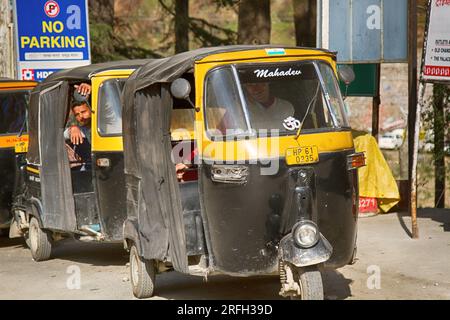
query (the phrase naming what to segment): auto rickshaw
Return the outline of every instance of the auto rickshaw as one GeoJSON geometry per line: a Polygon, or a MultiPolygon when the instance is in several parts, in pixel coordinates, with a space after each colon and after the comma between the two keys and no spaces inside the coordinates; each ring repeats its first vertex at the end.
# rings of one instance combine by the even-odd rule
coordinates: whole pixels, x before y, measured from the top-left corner
{"type": "Polygon", "coordinates": [[[151,297],[155,291],[155,274],[170,270],[206,277],[219,274],[241,277],[278,274],[281,282],[280,295],[297,299],[323,299],[322,266],[338,268],[351,262],[355,252],[358,210],[357,168],[364,164],[364,155],[355,153],[352,136],[343,108],[343,100],[337,83],[336,54],[327,50],[265,46],[225,46],[199,49],[152,61],[137,69],[126,82],[123,93],[124,109],[123,126],[127,211],[127,218],[124,224],[124,245],[130,252],[130,279],[134,295],[139,298],[151,297]],[[180,178],[175,169],[181,162],[196,173],[189,179],[180,178]],[[250,98],[250,86],[268,88],[272,99],[259,99],[265,94],[257,92],[250,98]]]}
{"type": "Polygon", "coordinates": [[[29,141],[24,178],[25,190],[14,204],[14,220],[18,231],[17,236],[23,235],[29,245],[33,259],[39,261],[50,259],[53,242],[71,236],[80,241],[122,241],[122,226],[126,217],[125,204],[121,126],[121,110],[120,95],[125,79],[145,60],[130,60],[89,65],[60,71],[52,74],[36,87],[31,93],[29,116],[29,141]],[[76,152],[64,136],[68,126],[74,122],[71,118],[71,106],[76,101],[86,103],[92,114],[90,121],[91,139],[88,151],[89,159],[77,164],[76,152]],[[90,99],[83,98],[76,89],[79,84],[89,84],[91,89],[90,99]]]}
{"type": "Polygon", "coordinates": [[[35,87],[37,83],[33,81],[27,81],[15,80],[7,78],[0,78],[0,177],[1,181],[0,186],[0,234],[7,234],[12,217],[11,212],[11,208],[15,191],[15,187],[18,183],[17,169],[16,165],[24,155],[22,146],[26,144],[28,139],[26,124],[26,117],[30,91],[35,87]]]}

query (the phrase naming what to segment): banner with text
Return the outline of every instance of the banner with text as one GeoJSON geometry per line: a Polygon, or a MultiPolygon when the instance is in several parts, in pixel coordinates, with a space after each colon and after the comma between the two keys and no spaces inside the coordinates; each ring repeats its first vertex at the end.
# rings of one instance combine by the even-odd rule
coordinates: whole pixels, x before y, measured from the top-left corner
{"type": "Polygon", "coordinates": [[[424,64],[422,70],[422,79],[425,81],[450,82],[450,0],[431,0],[428,10],[428,23],[426,33],[426,44],[424,50],[424,64]]]}

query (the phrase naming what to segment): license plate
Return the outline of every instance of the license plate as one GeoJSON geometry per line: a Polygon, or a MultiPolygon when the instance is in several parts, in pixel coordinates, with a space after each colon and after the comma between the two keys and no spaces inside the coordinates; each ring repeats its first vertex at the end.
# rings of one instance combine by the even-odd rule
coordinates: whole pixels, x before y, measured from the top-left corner
{"type": "Polygon", "coordinates": [[[15,153],[26,153],[28,149],[28,141],[20,141],[15,143],[15,153]]]}
{"type": "Polygon", "coordinates": [[[287,149],[286,154],[286,161],[287,165],[308,164],[314,163],[319,161],[319,157],[318,150],[317,146],[306,146],[302,147],[298,147],[287,149]]]}

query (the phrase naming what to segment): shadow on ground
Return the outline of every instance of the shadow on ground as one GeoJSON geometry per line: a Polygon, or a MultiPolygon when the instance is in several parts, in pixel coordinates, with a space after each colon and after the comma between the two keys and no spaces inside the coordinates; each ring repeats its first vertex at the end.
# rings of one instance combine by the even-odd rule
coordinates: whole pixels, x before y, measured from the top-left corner
{"type": "MultiPolygon", "coordinates": [[[[157,298],[181,300],[214,300],[218,299],[231,300],[249,299],[262,300],[283,300],[287,299],[280,296],[279,293],[281,285],[278,275],[270,276],[262,276],[245,278],[241,277],[219,276],[212,276],[208,277],[207,281],[202,277],[186,275],[175,272],[171,272],[158,275],[156,279],[155,296],[157,298]]],[[[351,280],[345,278],[339,271],[327,269],[322,272],[324,284],[324,292],[326,300],[331,300],[344,299],[352,295],[350,288],[351,280]]]]}
{"type": "Polygon", "coordinates": [[[20,247],[25,245],[24,239],[22,238],[17,238],[11,239],[5,236],[1,236],[3,237],[0,237],[0,248],[13,247],[20,247]]]}
{"type": "Polygon", "coordinates": [[[57,243],[54,248],[52,254],[52,259],[65,260],[85,264],[96,266],[125,266],[128,261],[129,254],[124,249],[122,243],[86,243],[70,239],[66,239],[57,243]]]}
{"type": "Polygon", "coordinates": [[[450,232],[450,209],[425,208],[421,209],[418,209],[418,217],[421,218],[428,218],[441,224],[440,227],[442,227],[444,232],[450,232]]]}
{"type": "MultiPolygon", "coordinates": [[[[425,208],[417,209],[417,217],[420,219],[427,218],[437,222],[441,224],[440,226],[442,227],[444,232],[450,232],[450,209],[425,208]]],[[[397,212],[397,216],[400,224],[409,237],[412,237],[412,233],[409,226],[405,223],[405,217],[410,217],[409,212],[397,212]]]]}

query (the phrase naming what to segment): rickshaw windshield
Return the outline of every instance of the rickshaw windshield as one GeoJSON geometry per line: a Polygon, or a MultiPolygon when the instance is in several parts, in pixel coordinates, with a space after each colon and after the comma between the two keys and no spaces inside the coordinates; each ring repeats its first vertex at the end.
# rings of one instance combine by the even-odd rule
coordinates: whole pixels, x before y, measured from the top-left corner
{"type": "Polygon", "coordinates": [[[27,130],[25,121],[26,117],[26,108],[29,102],[29,91],[17,91],[15,92],[0,93],[0,135],[3,134],[19,133],[27,130]]]}
{"type": "Polygon", "coordinates": [[[333,130],[348,126],[343,110],[343,101],[332,69],[328,64],[314,61],[300,62],[232,65],[212,70],[207,76],[205,86],[205,114],[208,133],[212,135],[229,135],[252,134],[270,131],[271,135],[295,135],[303,122],[302,132],[324,130],[333,130]]]}
{"type": "Polygon", "coordinates": [[[100,135],[104,136],[111,135],[122,135],[122,120],[121,97],[121,93],[125,83],[125,79],[109,79],[102,83],[99,90],[99,101],[98,108],[99,112],[98,121],[98,128],[100,135]]]}

